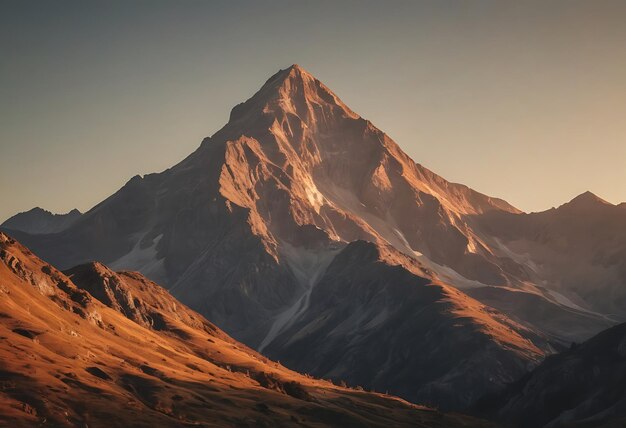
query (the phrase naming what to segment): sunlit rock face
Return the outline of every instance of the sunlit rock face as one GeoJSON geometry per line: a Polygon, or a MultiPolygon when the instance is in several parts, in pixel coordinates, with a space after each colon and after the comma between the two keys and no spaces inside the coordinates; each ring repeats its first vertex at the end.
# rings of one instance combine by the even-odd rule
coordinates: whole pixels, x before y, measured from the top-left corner
{"type": "Polygon", "coordinates": [[[554,242],[579,238],[577,226],[561,231],[549,222],[527,227],[530,218],[504,201],[449,182],[412,160],[383,132],[348,108],[331,90],[296,64],[273,75],[252,98],[232,108],[229,122],[180,163],[161,173],[134,177],[124,187],[86,213],[72,226],[54,235],[14,234],[42,257],[64,269],[96,259],[116,269],[134,269],[167,286],[171,293],[244,343],[314,374],[344,379],[453,407],[464,407],[478,395],[508,381],[556,347],[586,338],[618,319],[618,304],[590,289],[600,283],[619,294],[625,282],[619,255],[626,237],[606,248],[600,238],[576,269],[584,270],[589,290],[562,278],[567,266],[581,259],[565,250],[557,258],[547,254],[545,243],[534,244],[544,229],[564,235],[554,242]],[[356,337],[375,337],[385,333],[391,340],[370,364],[350,364],[359,353],[316,354],[311,348],[318,342],[349,344],[356,337]],[[382,255],[378,263],[359,259],[342,267],[338,261],[355,251],[354,242],[364,241],[382,255]],[[406,364],[414,369],[416,387],[407,387],[400,379],[379,382],[380,363],[387,374],[406,364]],[[457,345],[471,354],[469,366],[461,368],[440,356],[457,345]],[[366,270],[376,279],[366,287],[353,282],[366,270]],[[403,313],[406,321],[399,330],[390,323],[394,313],[403,313]],[[431,365],[439,367],[433,377],[419,375],[431,365]],[[434,349],[418,358],[410,357],[424,346],[434,349]],[[428,306],[428,317],[417,320],[417,311],[428,306]],[[461,376],[471,371],[476,380],[470,384],[461,376]],[[375,292],[381,296],[373,303],[363,296],[375,292]],[[485,368],[501,361],[495,376],[485,368]],[[407,272],[386,277],[398,265],[407,272]],[[431,331],[442,331],[438,337],[421,337],[431,331]],[[328,293],[334,300],[320,299],[328,293]]]}

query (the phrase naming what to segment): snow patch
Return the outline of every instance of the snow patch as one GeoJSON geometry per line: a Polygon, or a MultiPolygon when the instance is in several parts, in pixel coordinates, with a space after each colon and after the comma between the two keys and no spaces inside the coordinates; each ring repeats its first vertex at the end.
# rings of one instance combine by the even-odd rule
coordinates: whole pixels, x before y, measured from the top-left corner
{"type": "Polygon", "coordinates": [[[500,239],[494,238],[495,241],[498,247],[505,255],[513,260],[517,263],[528,267],[535,272],[539,272],[539,267],[531,259],[529,253],[521,254],[514,251],[509,247],[503,243],[500,239]]]}
{"type": "Polygon", "coordinates": [[[427,268],[436,273],[441,280],[457,288],[462,289],[482,287],[486,285],[478,281],[468,279],[463,276],[450,267],[441,265],[436,263],[420,252],[413,249],[404,235],[399,229],[390,227],[393,222],[388,212],[386,221],[366,211],[366,207],[361,207],[362,204],[351,194],[346,190],[332,184],[324,188],[328,198],[334,203],[356,214],[362,219],[377,233],[387,242],[392,246],[407,255],[416,259],[423,267],[427,268]]]}
{"type": "Polygon", "coordinates": [[[466,289],[483,287],[487,285],[479,281],[469,279],[460,274],[455,270],[450,267],[439,264],[429,259],[425,256],[418,256],[418,260],[433,271],[446,283],[460,289],[466,289]]]}
{"type": "MultiPolygon", "coordinates": [[[[408,255],[412,256],[419,261],[421,265],[436,273],[438,277],[447,283],[459,289],[463,289],[483,287],[486,285],[478,281],[469,279],[463,276],[453,269],[447,266],[441,265],[433,261],[423,254],[412,249],[402,232],[397,229],[393,229],[395,233],[402,243],[402,247],[395,247],[402,251],[408,255]]],[[[390,244],[395,246],[391,241],[390,244]]]]}
{"type": "Polygon", "coordinates": [[[163,264],[164,259],[157,259],[157,253],[156,246],[164,234],[161,234],[154,238],[151,246],[145,248],[141,248],[141,243],[146,234],[139,236],[134,246],[127,254],[108,264],[114,270],[135,270],[140,272],[152,280],[158,283],[165,277],[165,272],[163,264]]]}
{"type": "MultiPolygon", "coordinates": [[[[423,254],[419,252],[412,249],[412,248],[401,231],[396,228],[393,229],[394,232],[401,241],[403,245],[410,253],[410,255],[413,255],[419,257],[423,256],[423,254]]],[[[394,245],[395,249],[400,247],[394,245]]],[[[389,243],[393,245],[393,243],[388,241],[389,243]]]]}
{"type": "Polygon", "coordinates": [[[551,290],[546,290],[549,294],[550,296],[556,300],[556,302],[564,306],[581,311],[586,312],[590,312],[590,311],[579,306],[563,295],[555,291],[551,290]]]}
{"type": "Polygon", "coordinates": [[[292,324],[301,315],[306,311],[309,306],[311,293],[314,287],[319,281],[334,258],[341,248],[331,249],[326,248],[317,250],[309,249],[302,247],[297,247],[282,241],[280,248],[281,255],[304,290],[301,296],[289,307],[277,315],[268,333],[259,346],[257,351],[261,352],[283,331],[292,324]]]}

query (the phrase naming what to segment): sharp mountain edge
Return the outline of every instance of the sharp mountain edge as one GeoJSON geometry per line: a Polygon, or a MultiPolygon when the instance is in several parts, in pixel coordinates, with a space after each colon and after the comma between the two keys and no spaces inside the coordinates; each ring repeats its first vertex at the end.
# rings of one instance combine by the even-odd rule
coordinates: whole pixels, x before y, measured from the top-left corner
{"type": "Polygon", "coordinates": [[[482,393],[493,391],[524,373],[557,348],[588,337],[626,317],[626,217],[623,209],[586,194],[555,210],[526,215],[504,201],[478,193],[463,185],[451,183],[411,160],[387,135],[349,109],[332,91],[296,64],[273,75],[253,97],[232,109],[229,122],[182,162],[161,173],[134,177],[121,189],[57,233],[37,235],[17,230],[10,232],[50,263],[66,268],[91,260],[101,260],[116,269],[134,269],[165,285],[179,299],[207,317],[237,339],[297,369],[323,377],[330,377],[449,408],[469,407],[482,393]],[[449,358],[451,350],[463,353],[468,363],[462,367],[449,358]],[[407,370],[411,376],[390,376],[407,370]]]}
{"type": "Polygon", "coordinates": [[[6,220],[2,225],[3,228],[35,234],[55,233],[60,232],[70,227],[82,214],[76,208],[65,214],[54,214],[39,207],[37,207],[25,212],[19,213],[6,220]]]}

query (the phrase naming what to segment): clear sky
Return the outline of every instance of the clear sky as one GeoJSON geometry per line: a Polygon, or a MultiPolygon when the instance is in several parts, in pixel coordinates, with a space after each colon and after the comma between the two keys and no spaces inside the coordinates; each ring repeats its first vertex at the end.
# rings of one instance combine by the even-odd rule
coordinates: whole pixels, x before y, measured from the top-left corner
{"type": "Polygon", "coordinates": [[[298,63],[333,89],[351,108],[389,134],[412,158],[452,181],[461,182],[490,195],[501,197],[525,211],[537,211],[557,206],[587,189],[614,203],[626,200],[626,1],[405,1],[252,2],[222,1],[61,1],[0,0],[0,221],[17,212],[39,206],[60,213],[76,207],[83,212],[115,191],[134,175],[160,171],[181,160],[227,121],[231,107],[252,95],[276,70],[298,63]]]}

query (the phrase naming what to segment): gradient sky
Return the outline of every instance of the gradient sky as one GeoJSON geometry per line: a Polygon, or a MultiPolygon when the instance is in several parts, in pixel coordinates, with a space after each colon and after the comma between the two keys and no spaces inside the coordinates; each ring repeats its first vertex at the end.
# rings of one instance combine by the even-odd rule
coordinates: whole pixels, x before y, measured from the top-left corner
{"type": "Polygon", "coordinates": [[[134,175],[160,171],[181,160],[227,121],[231,107],[251,96],[276,71],[297,62],[333,89],[351,108],[389,134],[412,158],[452,181],[461,182],[490,195],[501,197],[525,211],[537,211],[557,206],[588,189],[615,204],[626,199],[626,1],[537,1],[330,2],[142,1],[0,1],[0,222],[17,212],[39,206],[60,213],[76,207],[83,212],[115,191],[134,175]]]}

